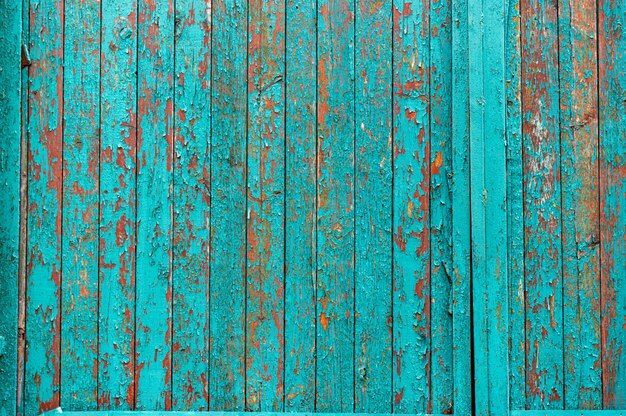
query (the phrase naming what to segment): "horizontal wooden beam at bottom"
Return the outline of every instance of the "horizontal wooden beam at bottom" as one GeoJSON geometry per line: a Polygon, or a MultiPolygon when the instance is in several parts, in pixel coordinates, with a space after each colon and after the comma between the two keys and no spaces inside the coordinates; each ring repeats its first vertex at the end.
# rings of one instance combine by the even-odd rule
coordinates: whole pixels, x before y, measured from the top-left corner
{"type": "MultiPolygon", "coordinates": [[[[69,411],[65,412],[58,408],[42,414],[42,416],[53,416],[61,414],[65,416],[155,416],[159,415],[170,416],[276,416],[280,415],[297,416],[321,415],[328,416],[337,416],[341,415],[352,416],[372,416],[372,413],[324,413],[302,412],[228,412],[221,411],[201,412],[171,411],[173,412],[161,411],[69,411]]],[[[410,415],[415,416],[445,416],[447,415],[415,413],[410,415]]],[[[376,413],[375,416],[396,416],[400,414],[380,414],[376,413]]]]}
{"type": "Polygon", "coordinates": [[[518,410],[516,411],[511,411],[510,416],[626,416],[626,410],[518,410]]]}

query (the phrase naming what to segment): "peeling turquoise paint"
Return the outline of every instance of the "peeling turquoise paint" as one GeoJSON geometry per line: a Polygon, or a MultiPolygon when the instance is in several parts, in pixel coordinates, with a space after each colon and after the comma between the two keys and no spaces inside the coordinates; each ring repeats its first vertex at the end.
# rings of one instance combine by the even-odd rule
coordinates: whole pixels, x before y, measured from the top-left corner
{"type": "Polygon", "coordinates": [[[168,410],[268,415],[284,412],[347,414],[620,415],[626,403],[624,268],[626,226],[623,215],[625,142],[623,4],[615,0],[425,0],[418,2],[399,0],[170,0],[126,1],[30,0],[17,4],[0,1],[0,38],[10,46],[0,51],[0,185],[7,197],[1,200],[0,415],[39,414],[63,406],[71,414],[158,414],[168,410]]]}

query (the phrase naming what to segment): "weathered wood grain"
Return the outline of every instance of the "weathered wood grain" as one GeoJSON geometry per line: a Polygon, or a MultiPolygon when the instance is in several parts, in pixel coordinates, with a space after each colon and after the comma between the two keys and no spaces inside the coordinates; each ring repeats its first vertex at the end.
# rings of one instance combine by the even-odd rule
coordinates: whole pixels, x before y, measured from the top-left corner
{"type": "Polygon", "coordinates": [[[164,0],[138,2],[138,61],[137,66],[138,92],[137,115],[137,232],[135,356],[136,409],[171,410],[172,364],[172,246],[173,200],[172,196],[174,143],[173,138],[174,15],[173,2],[164,0]]]}
{"type": "Polygon", "coordinates": [[[317,205],[318,211],[317,230],[317,376],[316,389],[317,395],[316,410],[326,412],[353,411],[354,401],[354,233],[355,118],[354,93],[355,79],[354,69],[355,51],[354,2],[343,0],[319,0],[318,5],[318,53],[318,138],[317,161],[318,178],[317,205]]]}
{"type": "Polygon", "coordinates": [[[431,378],[432,412],[437,413],[453,412],[452,347],[452,236],[451,232],[452,216],[452,203],[450,185],[453,171],[451,161],[452,154],[451,139],[452,129],[451,98],[452,53],[451,30],[451,0],[431,0],[429,7],[430,15],[430,66],[429,89],[431,144],[430,155],[430,209],[431,255],[431,378]]]}
{"type": "Polygon", "coordinates": [[[359,2],[355,12],[355,121],[356,126],[355,147],[355,286],[355,411],[371,413],[392,412],[392,280],[391,276],[392,258],[392,112],[391,104],[392,84],[392,1],[367,0],[359,2]]]}
{"type": "Polygon", "coordinates": [[[508,252],[509,298],[509,405],[511,410],[524,409],[526,404],[526,381],[525,328],[524,231],[523,212],[524,201],[523,188],[522,127],[521,72],[522,59],[521,52],[520,0],[507,0],[505,19],[506,105],[506,134],[507,156],[506,166],[507,182],[507,214],[508,252]]]}
{"type": "Polygon", "coordinates": [[[247,195],[247,240],[246,353],[246,408],[252,411],[282,411],[284,402],[284,233],[285,197],[285,0],[250,0],[248,24],[248,86],[247,195]]]}
{"type": "Polygon", "coordinates": [[[561,0],[559,4],[559,73],[561,104],[560,150],[561,154],[563,288],[564,382],[564,409],[597,409],[602,407],[601,356],[600,326],[601,322],[599,256],[599,217],[597,60],[596,2],[592,0],[578,1],[561,0]]]}
{"type": "Polygon", "coordinates": [[[561,195],[560,175],[561,169],[559,146],[560,128],[558,54],[557,8],[554,3],[541,0],[522,0],[519,5],[522,12],[522,78],[524,189],[525,267],[526,321],[526,382],[527,408],[538,409],[563,409],[563,331],[561,195]]]}
{"type": "Polygon", "coordinates": [[[286,63],[285,86],[286,90],[285,159],[285,309],[285,335],[285,411],[314,411],[316,394],[316,357],[315,353],[316,339],[316,237],[317,223],[316,194],[317,140],[316,135],[317,93],[316,24],[317,14],[316,4],[307,0],[288,0],[286,12],[286,63]]]}
{"type": "Polygon", "coordinates": [[[626,219],[623,212],[626,206],[626,131],[624,127],[626,122],[626,108],[625,103],[626,80],[623,75],[626,64],[626,41],[623,30],[626,6],[623,2],[611,0],[598,0],[598,10],[599,118],[600,233],[601,312],[602,320],[601,325],[603,405],[605,409],[624,409],[626,405],[626,361],[624,357],[626,341],[626,263],[626,219]]]}
{"type": "Polygon", "coordinates": [[[4,0],[0,2],[0,39],[5,46],[0,49],[0,191],[3,196],[0,200],[0,262],[3,266],[0,270],[0,332],[0,387],[0,416],[7,416],[15,414],[17,409],[18,341],[18,261],[20,238],[20,180],[22,93],[21,70],[22,14],[22,3],[4,0]]]}
{"type": "Polygon", "coordinates": [[[64,50],[64,95],[63,167],[62,279],[61,320],[61,405],[72,410],[97,410],[98,360],[98,297],[99,237],[100,111],[100,32],[101,34],[100,1],[86,3],[78,0],[66,0],[65,5],[64,50]]]}
{"type": "Polygon", "coordinates": [[[172,387],[172,410],[208,410],[209,350],[209,286],[210,272],[209,263],[211,204],[210,150],[211,140],[211,35],[212,9],[208,0],[177,0],[176,5],[175,31],[174,106],[174,190],[173,270],[172,387]]]}
{"type": "Polygon", "coordinates": [[[29,2],[30,52],[33,64],[29,67],[28,124],[28,211],[27,252],[26,323],[29,333],[26,345],[24,412],[29,415],[53,409],[60,405],[61,323],[62,220],[63,112],[63,34],[64,0],[46,1],[34,0],[29,2]]]}
{"type": "Polygon", "coordinates": [[[209,396],[211,410],[223,410],[238,411],[244,410],[246,403],[245,391],[246,299],[246,189],[247,133],[246,129],[247,111],[247,2],[240,0],[216,0],[212,5],[213,20],[212,73],[211,77],[212,91],[211,210],[211,258],[210,367],[209,396]]]}
{"type": "Polygon", "coordinates": [[[430,222],[430,181],[431,163],[429,114],[430,110],[429,96],[430,42],[429,1],[412,3],[401,0],[396,0],[393,4],[393,172],[393,330],[394,372],[393,376],[394,412],[401,413],[429,412],[432,407],[431,384],[431,313],[430,222]]]}
{"type": "Polygon", "coordinates": [[[135,405],[135,366],[134,353],[135,349],[136,231],[137,106],[137,7],[135,2],[120,4],[115,0],[102,0],[101,59],[100,122],[100,207],[99,251],[98,408],[105,410],[133,410],[135,405]]]}

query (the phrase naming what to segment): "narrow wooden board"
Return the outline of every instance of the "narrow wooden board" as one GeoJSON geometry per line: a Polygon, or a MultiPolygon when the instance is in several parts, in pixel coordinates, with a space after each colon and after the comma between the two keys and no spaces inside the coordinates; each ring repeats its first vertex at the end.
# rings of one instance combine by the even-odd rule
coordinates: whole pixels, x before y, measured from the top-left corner
{"type": "Polygon", "coordinates": [[[414,3],[402,0],[394,0],[393,5],[393,186],[393,343],[394,362],[393,377],[394,413],[416,413],[429,411],[432,407],[431,384],[431,314],[430,221],[430,188],[431,154],[430,150],[429,97],[430,42],[429,1],[414,3]]]}
{"type": "Polygon", "coordinates": [[[506,8],[505,33],[506,93],[507,192],[509,303],[509,405],[511,409],[524,409],[526,404],[525,307],[524,252],[524,218],[523,213],[524,201],[522,143],[521,55],[521,29],[520,0],[508,0],[506,8]]]}
{"type": "Polygon", "coordinates": [[[316,4],[307,0],[288,0],[286,15],[286,89],[285,200],[285,338],[285,411],[297,411],[312,412],[315,406],[316,356],[315,352],[316,340],[316,223],[317,219],[316,198],[316,143],[317,86],[316,33],[316,4]]]}
{"type": "Polygon", "coordinates": [[[101,410],[133,410],[135,405],[134,364],[135,336],[136,218],[136,200],[137,132],[136,119],[137,97],[137,7],[135,3],[118,4],[117,0],[102,0],[101,71],[100,177],[99,284],[98,405],[101,410]]]}
{"type": "Polygon", "coordinates": [[[32,64],[29,68],[28,123],[28,213],[27,250],[26,325],[28,332],[26,347],[24,406],[24,414],[37,414],[60,406],[61,322],[62,221],[63,111],[63,34],[64,4],[62,0],[49,1],[31,0],[29,11],[30,37],[29,41],[32,64]]]}
{"type": "Polygon", "coordinates": [[[354,204],[354,136],[355,132],[354,105],[354,65],[355,53],[354,2],[345,0],[320,0],[318,4],[318,149],[317,153],[318,179],[317,206],[318,210],[317,231],[317,353],[316,411],[331,412],[346,412],[354,410],[354,204]]]}
{"type": "Polygon", "coordinates": [[[453,176],[451,181],[452,201],[452,244],[453,266],[452,294],[453,334],[453,414],[467,416],[471,415],[473,411],[471,313],[471,251],[470,168],[470,155],[469,60],[468,5],[466,0],[452,0],[452,26],[451,30],[452,44],[452,70],[451,87],[454,94],[452,100],[452,154],[451,159],[453,176]]]}
{"type": "Polygon", "coordinates": [[[64,58],[64,92],[63,171],[62,280],[61,319],[61,384],[62,388],[61,405],[72,410],[97,410],[98,366],[98,332],[99,202],[100,148],[100,46],[101,21],[99,0],[85,4],[77,1],[65,1],[64,58]]]}
{"type": "Polygon", "coordinates": [[[371,413],[392,412],[392,277],[392,110],[391,104],[392,84],[392,1],[366,0],[357,3],[355,19],[355,121],[356,126],[355,147],[355,266],[355,411],[371,413]]]}
{"type": "Polygon", "coordinates": [[[247,186],[247,245],[246,350],[246,408],[252,411],[282,411],[284,402],[284,251],[285,171],[285,0],[250,0],[249,5],[248,30],[248,76],[247,91],[248,95],[247,186]]]}
{"type": "Polygon", "coordinates": [[[430,17],[430,64],[429,91],[431,142],[430,157],[430,220],[431,242],[431,376],[432,412],[439,413],[453,412],[452,347],[452,270],[453,266],[452,253],[452,195],[450,185],[453,173],[452,164],[452,92],[451,88],[452,62],[451,0],[431,0],[429,5],[430,17]]]}
{"type": "Polygon", "coordinates": [[[474,376],[475,408],[475,415],[506,414],[509,409],[508,373],[509,339],[508,300],[509,290],[507,258],[506,165],[506,140],[505,35],[505,26],[502,22],[506,4],[498,1],[490,1],[485,3],[469,1],[469,49],[470,84],[469,93],[470,106],[471,168],[472,260],[472,287],[474,346],[474,369],[481,369],[480,377],[474,376]]]}
{"type": "Polygon", "coordinates": [[[246,130],[247,108],[247,2],[240,0],[219,0],[212,4],[213,21],[212,72],[212,125],[211,176],[212,180],[211,197],[211,267],[210,360],[209,402],[211,410],[223,410],[238,411],[244,410],[246,402],[245,392],[246,298],[245,282],[246,276],[246,158],[247,135],[246,130]]]}
{"type": "Polygon", "coordinates": [[[602,377],[600,327],[601,319],[599,246],[600,242],[598,156],[597,38],[596,23],[596,0],[573,1],[565,0],[559,2],[559,68],[561,103],[561,152],[563,275],[564,409],[597,409],[602,407],[602,377]]]}
{"type": "Polygon", "coordinates": [[[173,180],[173,126],[174,28],[174,11],[172,2],[167,0],[157,0],[138,4],[138,62],[137,77],[138,81],[137,138],[137,251],[135,349],[136,410],[171,410],[172,364],[172,236],[173,208],[172,190],[173,180]]]}
{"type": "Polygon", "coordinates": [[[172,280],[173,290],[172,393],[172,410],[208,410],[209,348],[209,273],[211,172],[210,168],[211,124],[211,34],[212,11],[204,0],[177,0],[176,7],[174,88],[175,94],[174,121],[175,125],[174,189],[173,272],[172,280]]]}
{"type": "Polygon", "coordinates": [[[0,200],[0,242],[0,261],[3,265],[0,272],[0,341],[0,386],[4,386],[0,391],[0,415],[7,416],[15,414],[17,408],[18,342],[18,259],[20,240],[20,180],[22,96],[21,67],[22,17],[22,3],[5,0],[0,2],[0,30],[6,47],[0,49],[0,125],[0,191],[3,196],[0,200]]]}
{"type": "Polygon", "coordinates": [[[527,409],[562,409],[564,393],[563,376],[563,322],[561,222],[561,204],[559,130],[560,122],[559,97],[557,9],[554,3],[540,0],[521,0],[520,7],[522,14],[522,79],[524,187],[525,258],[526,330],[526,381],[527,409]]]}
{"type": "Polygon", "coordinates": [[[624,98],[626,83],[623,69],[626,65],[626,41],[623,34],[623,23],[626,12],[626,3],[614,0],[598,0],[599,90],[599,152],[601,241],[600,245],[602,330],[601,334],[602,354],[603,404],[605,409],[624,409],[626,405],[626,361],[624,354],[626,343],[626,295],[626,264],[624,260],[626,256],[626,218],[622,212],[626,207],[626,161],[624,154],[626,147],[626,112],[624,98]]]}

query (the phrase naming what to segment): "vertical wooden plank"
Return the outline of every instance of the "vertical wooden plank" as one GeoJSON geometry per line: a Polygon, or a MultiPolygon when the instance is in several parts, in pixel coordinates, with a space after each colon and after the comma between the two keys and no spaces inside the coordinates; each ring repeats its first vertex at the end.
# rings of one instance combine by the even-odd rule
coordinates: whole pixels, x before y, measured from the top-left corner
{"type": "Polygon", "coordinates": [[[246,207],[246,166],[247,73],[247,2],[243,0],[216,0],[212,6],[213,16],[212,106],[211,201],[212,206],[211,227],[211,286],[210,339],[211,343],[209,397],[211,410],[243,410],[245,406],[245,331],[246,207]]]}
{"type": "Polygon", "coordinates": [[[62,389],[61,406],[69,410],[84,411],[97,409],[98,359],[98,262],[99,198],[100,66],[100,1],[86,2],[75,0],[68,0],[65,4],[65,19],[64,58],[65,78],[63,160],[63,191],[62,260],[63,264],[61,312],[62,319],[61,346],[61,381],[62,389]]]}
{"type": "Polygon", "coordinates": [[[453,412],[452,349],[453,345],[452,340],[452,236],[451,232],[452,214],[451,210],[452,206],[450,183],[453,172],[451,162],[452,155],[451,140],[452,129],[451,98],[452,45],[451,38],[451,0],[430,0],[430,67],[429,90],[431,138],[430,175],[431,287],[431,375],[432,413],[443,414],[453,412]]]}
{"type": "Polygon", "coordinates": [[[172,201],[173,157],[173,133],[174,17],[173,1],[156,0],[139,3],[138,14],[138,121],[137,149],[138,155],[137,178],[137,224],[136,335],[135,359],[136,409],[171,410],[171,402],[172,278],[172,238],[173,206],[172,201]]]}
{"type": "Polygon", "coordinates": [[[136,75],[137,55],[137,7],[135,2],[120,3],[115,0],[101,0],[102,14],[101,53],[101,86],[100,163],[99,298],[99,331],[98,405],[101,410],[133,410],[135,401],[134,375],[135,315],[136,227],[136,177],[137,155],[136,131],[137,81],[136,75]]]}
{"type": "Polygon", "coordinates": [[[285,411],[295,411],[310,412],[314,411],[316,393],[315,383],[316,357],[315,353],[316,307],[316,223],[317,216],[316,201],[316,120],[317,108],[316,3],[308,0],[287,0],[286,31],[286,117],[285,132],[286,136],[285,231],[285,411]]]}
{"type": "Polygon", "coordinates": [[[506,127],[505,68],[506,63],[505,46],[505,3],[496,0],[483,3],[470,1],[469,14],[470,121],[471,147],[471,185],[473,305],[474,319],[474,368],[479,370],[474,374],[475,388],[475,415],[507,414],[509,409],[508,368],[508,311],[508,293],[506,185],[506,152],[505,131],[506,127]]]}
{"type": "Polygon", "coordinates": [[[317,411],[338,412],[352,412],[354,407],[354,194],[354,136],[355,132],[354,107],[354,39],[354,2],[346,0],[321,0],[318,4],[318,190],[318,228],[317,237],[318,241],[317,340],[317,411]]]}
{"type": "Polygon", "coordinates": [[[368,0],[358,2],[355,20],[356,47],[355,63],[356,69],[355,102],[356,108],[355,165],[356,169],[355,182],[355,353],[355,411],[365,413],[388,413],[392,411],[392,312],[391,307],[392,285],[391,273],[392,263],[392,126],[392,5],[391,1],[368,0]]]}
{"type": "Polygon", "coordinates": [[[393,116],[394,120],[393,169],[394,178],[393,185],[393,326],[394,370],[393,375],[394,413],[428,413],[432,409],[430,381],[431,372],[430,325],[431,290],[430,249],[430,179],[429,72],[430,42],[429,1],[415,2],[395,0],[393,4],[393,80],[394,85],[393,116]]]}
{"type": "Polygon", "coordinates": [[[564,402],[565,409],[597,409],[602,407],[600,319],[599,211],[598,144],[596,4],[594,0],[577,1],[561,0],[559,4],[559,56],[561,107],[561,159],[563,268],[564,402]]]}
{"type": "Polygon", "coordinates": [[[604,409],[622,409],[626,407],[626,361],[624,357],[626,314],[626,264],[624,260],[626,256],[626,218],[622,212],[626,207],[626,160],[623,155],[626,144],[626,132],[624,128],[626,121],[626,104],[625,100],[626,82],[624,71],[626,64],[626,40],[623,29],[625,23],[626,9],[624,2],[612,0],[598,0],[599,58],[599,145],[601,248],[601,290],[602,326],[601,331],[602,359],[603,399],[604,409]]]}
{"type": "Polygon", "coordinates": [[[31,0],[29,13],[30,27],[30,52],[33,62],[29,68],[28,153],[28,200],[27,293],[26,325],[27,331],[25,382],[25,414],[36,414],[58,407],[60,403],[60,367],[61,319],[60,314],[62,261],[61,257],[62,231],[63,99],[63,36],[64,0],[47,1],[31,0]]]}
{"type": "Polygon", "coordinates": [[[526,316],[527,409],[563,409],[563,352],[561,218],[561,202],[559,140],[559,95],[557,9],[555,3],[542,0],[522,0],[520,4],[522,12],[522,77],[524,193],[526,316]]]}
{"type": "Polygon", "coordinates": [[[0,200],[0,242],[0,261],[3,265],[0,274],[0,365],[0,386],[4,386],[0,392],[0,416],[14,415],[17,409],[18,319],[18,256],[20,240],[20,181],[21,105],[22,95],[21,72],[22,3],[9,0],[2,0],[0,4],[0,39],[5,46],[0,51],[0,191],[3,196],[0,200]]]}
{"type": "Polygon", "coordinates": [[[526,400],[525,310],[524,277],[524,232],[523,211],[524,201],[523,188],[522,126],[521,75],[521,53],[520,0],[508,0],[506,6],[505,26],[506,99],[507,191],[509,302],[509,389],[510,410],[525,410],[526,400]]]}
{"type": "Polygon", "coordinates": [[[469,89],[469,40],[467,0],[452,0],[452,90],[456,92],[452,97],[452,165],[453,173],[451,186],[452,190],[452,212],[453,276],[452,288],[453,302],[453,377],[454,383],[453,412],[458,415],[469,415],[473,413],[472,358],[471,309],[471,239],[470,182],[469,89]]]}
{"type": "Polygon", "coordinates": [[[174,189],[173,274],[172,278],[173,294],[172,390],[173,410],[203,411],[208,409],[209,301],[210,193],[211,189],[210,166],[210,144],[211,116],[210,88],[211,60],[211,2],[207,0],[178,0],[176,4],[175,63],[175,107],[174,111],[175,129],[174,189]]]}
{"type": "Polygon", "coordinates": [[[451,88],[453,92],[452,99],[452,155],[451,159],[452,167],[451,189],[452,193],[452,239],[453,277],[452,282],[453,346],[453,379],[454,383],[453,406],[453,414],[467,416],[472,414],[473,385],[471,381],[472,359],[471,309],[471,241],[470,180],[470,156],[469,56],[468,0],[451,0],[452,8],[451,34],[452,48],[452,67],[451,88]]]}
{"type": "Polygon", "coordinates": [[[284,398],[284,282],[285,138],[285,96],[284,89],[285,67],[285,0],[249,0],[248,71],[247,210],[247,249],[246,346],[246,409],[253,411],[282,411],[284,398]]]}

